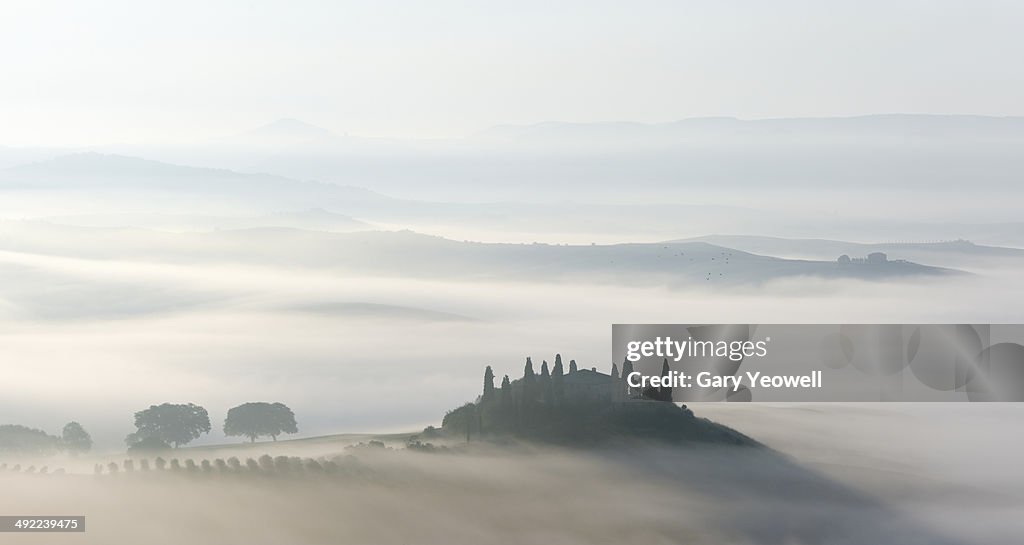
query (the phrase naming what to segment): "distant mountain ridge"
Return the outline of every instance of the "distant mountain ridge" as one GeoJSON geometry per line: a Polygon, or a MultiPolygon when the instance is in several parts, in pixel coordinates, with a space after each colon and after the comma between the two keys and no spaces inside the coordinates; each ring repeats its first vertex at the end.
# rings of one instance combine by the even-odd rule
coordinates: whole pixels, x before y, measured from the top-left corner
{"type": "Polygon", "coordinates": [[[792,258],[833,259],[844,253],[852,257],[861,257],[873,252],[881,252],[889,254],[890,258],[895,258],[945,263],[949,259],[969,260],[973,258],[1011,258],[1024,259],[1024,249],[1008,247],[980,245],[964,239],[933,242],[909,242],[861,243],[822,239],[794,239],[763,236],[741,235],[710,235],[687,239],[677,240],[671,242],[708,242],[755,253],[792,258]]]}
{"type": "Polygon", "coordinates": [[[129,213],[107,214],[85,214],[44,217],[43,221],[63,225],[108,228],[128,228],[135,227],[176,231],[187,231],[219,229],[239,229],[263,227],[277,227],[326,231],[343,231],[366,230],[375,228],[370,224],[356,219],[348,215],[335,213],[321,208],[248,216],[212,216],[181,214],[135,214],[129,213]]]}
{"type": "Polygon", "coordinates": [[[243,146],[247,145],[262,148],[293,147],[307,145],[319,146],[328,144],[342,137],[327,129],[294,118],[283,118],[250,130],[242,132],[226,138],[217,139],[217,143],[226,145],[243,146]]]}
{"type": "Polygon", "coordinates": [[[729,138],[736,143],[781,139],[786,142],[794,142],[801,138],[827,137],[831,138],[872,138],[905,139],[907,143],[931,141],[942,138],[968,138],[974,140],[1024,142],[1024,117],[1009,116],[1001,117],[969,115],[887,114],[845,117],[741,119],[732,117],[704,117],[657,123],[624,122],[546,122],[522,125],[497,125],[475,134],[473,138],[495,142],[552,144],[559,141],[566,144],[599,144],[603,142],[614,142],[641,147],[657,144],[705,144],[722,143],[729,138]]]}
{"type": "Polygon", "coordinates": [[[60,156],[48,160],[0,169],[0,190],[61,190],[86,191],[101,196],[105,191],[114,193],[120,197],[131,196],[132,192],[153,191],[184,197],[228,199],[257,203],[275,210],[319,207],[341,204],[350,206],[388,201],[386,197],[362,188],[323,182],[298,180],[272,174],[244,173],[226,169],[186,166],[130,156],[86,152],[60,156]]]}
{"type": "Polygon", "coordinates": [[[855,186],[886,192],[893,187],[919,191],[962,191],[968,183],[972,191],[1019,192],[1019,179],[1024,170],[1024,117],[993,117],[966,115],[889,114],[854,117],[795,118],[744,120],[733,118],[698,118],[651,124],[632,122],[584,123],[547,122],[530,125],[498,125],[463,138],[427,141],[351,138],[292,152],[247,156],[245,166],[294,177],[336,180],[343,175],[368,180],[364,185],[384,193],[411,199],[472,200],[570,199],[583,194],[607,201],[628,198],[667,196],[678,201],[693,193],[770,193],[782,187],[806,192],[855,186]]]}

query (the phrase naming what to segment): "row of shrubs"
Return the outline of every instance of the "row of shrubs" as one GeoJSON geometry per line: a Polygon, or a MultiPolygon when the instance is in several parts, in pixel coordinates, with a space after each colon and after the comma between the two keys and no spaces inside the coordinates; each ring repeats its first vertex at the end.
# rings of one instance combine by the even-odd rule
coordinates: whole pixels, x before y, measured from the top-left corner
{"type": "MultiPolygon", "coordinates": [[[[119,464],[115,462],[94,465],[94,475],[109,475],[155,471],[194,473],[247,474],[358,474],[364,471],[356,457],[350,454],[316,458],[303,458],[291,456],[272,456],[265,454],[257,458],[246,458],[244,462],[237,457],[196,460],[158,457],[152,460],[148,458],[125,460],[119,464]]],[[[28,474],[64,474],[65,470],[61,468],[51,471],[46,465],[39,468],[33,465],[24,468],[19,464],[10,466],[6,463],[0,463],[0,472],[10,472],[28,474]]],[[[405,446],[408,451],[435,453],[449,451],[447,447],[422,442],[417,439],[410,439],[405,446]]],[[[346,447],[346,451],[354,453],[393,450],[380,441],[372,440],[367,443],[360,443],[346,447]]]]}
{"type": "Polygon", "coordinates": [[[134,460],[128,459],[121,463],[95,464],[94,473],[98,475],[110,475],[126,473],[157,471],[234,474],[250,473],[269,473],[350,474],[361,470],[355,457],[349,455],[330,458],[308,458],[262,455],[258,459],[248,458],[243,462],[235,456],[227,459],[217,458],[213,460],[203,459],[198,462],[192,459],[179,460],[175,458],[167,460],[159,456],[151,462],[147,459],[134,460]]]}
{"type": "Polygon", "coordinates": [[[51,472],[48,466],[43,466],[38,469],[33,465],[23,468],[19,463],[9,467],[7,463],[0,463],[0,472],[9,472],[29,474],[64,474],[66,471],[62,468],[57,468],[51,472]]]}

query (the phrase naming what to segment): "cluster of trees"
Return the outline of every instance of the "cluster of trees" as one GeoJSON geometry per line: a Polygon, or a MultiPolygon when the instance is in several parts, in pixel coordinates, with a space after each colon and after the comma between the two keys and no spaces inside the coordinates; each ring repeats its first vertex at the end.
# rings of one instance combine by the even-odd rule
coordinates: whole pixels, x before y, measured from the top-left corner
{"type": "MultiPolygon", "coordinates": [[[[567,402],[564,380],[566,374],[560,354],[556,354],[553,367],[543,360],[539,373],[535,370],[531,357],[526,359],[523,376],[517,384],[513,384],[508,375],[504,376],[499,387],[495,387],[495,376],[491,367],[487,366],[484,374],[483,391],[476,403],[469,403],[447,413],[442,421],[442,429],[449,432],[464,432],[468,441],[472,439],[473,434],[495,433],[526,434],[537,429],[539,424],[552,421],[556,414],[567,412],[573,409],[567,402]]],[[[570,360],[569,374],[576,373],[578,369],[575,360],[570,360]]]]}
{"type": "Polygon", "coordinates": [[[77,422],[72,421],[65,425],[60,436],[53,436],[41,430],[19,425],[0,425],[0,454],[12,454],[43,456],[64,452],[74,455],[90,451],[93,443],[90,434],[77,422]]]}
{"type": "MultiPolygon", "coordinates": [[[[576,361],[570,361],[568,373],[565,372],[560,354],[556,354],[553,367],[543,360],[539,373],[535,369],[531,358],[527,357],[522,378],[514,382],[505,374],[499,387],[495,387],[495,376],[490,365],[485,368],[482,393],[475,403],[468,403],[447,413],[442,423],[442,429],[449,433],[465,433],[468,442],[475,435],[494,434],[538,437],[551,437],[571,435],[580,436],[596,433],[586,426],[601,426],[600,415],[605,415],[616,406],[613,402],[634,399],[672,402],[672,387],[636,389],[629,387],[626,378],[634,371],[632,362],[624,359],[621,374],[618,365],[613,364],[609,375],[596,375],[587,378],[596,382],[592,386],[580,385],[581,390],[571,394],[566,388],[566,377],[579,372],[576,361]]],[[[669,376],[669,366],[666,358],[661,374],[669,376]]]]}
{"type": "MultiPolygon", "coordinates": [[[[184,404],[163,403],[135,413],[134,420],[136,431],[128,435],[125,440],[131,451],[151,451],[181,447],[211,430],[210,416],[204,407],[190,403],[184,404]]],[[[228,412],[222,429],[226,436],[247,437],[252,443],[259,437],[271,437],[275,442],[279,435],[298,433],[294,412],[283,403],[249,402],[232,408],[228,412]]]]}
{"type": "MultiPolygon", "coordinates": [[[[160,405],[155,405],[134,414],[135,431],[129,434],[125,439],[130,451],[160,450],[180,447],[211,431],[210,419],[206,408],[191,403],[183,404],[164,403],[160,405]]],[[[76,455],[90,451],[93,445],[92,437],[80,423],[72,421],[65,425],[60,436],[51,435],[41,430],[13,424],[0,425],[0,455],[7,454],[45,456],[63,452],[76,455]]],[[[298,432],[295,416],[292,410],[282,403],[250,402],[231,408],[228,412],[223,425],[224,434],[229,437],[245,437],[254,443],[258,437],[271,437],[274,441],[282,434],[293,434],[298,432]]]]}
{"type": "Polygon", "coordinates": [[[236,474],[258,474],[262,473],[283,474],[351,474],[363,471],[356,459],[350,455],[337,456],[329,458],[304,458],[284,456],[272,457],[266,454],[255,459],[247,458],[244,462],[237,457],[194,460],[173,458],[169,460],[159,456],[151,461],[147,457],[139,460],[129,459],[120,464],[115,462],[94,465],[94,474],[99,475],[113,475],[123,473],[148,472],[152,471],[165,472],[236,474]]]}

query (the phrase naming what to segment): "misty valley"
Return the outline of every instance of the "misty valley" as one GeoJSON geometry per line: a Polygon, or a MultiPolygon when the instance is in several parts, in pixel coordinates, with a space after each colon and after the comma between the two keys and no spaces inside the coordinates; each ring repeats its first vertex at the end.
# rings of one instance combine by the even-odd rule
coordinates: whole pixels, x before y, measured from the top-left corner
{"type": "Polygon", "coordinates": [[[1023,1],[956,0],[918,2],[808,1],[289,1],[0,0],[0,545],[1012,545],[1024,542],[1024,214],[1023,1]]]}
{"type": "MultiPolygon", "coordinates": [[[[223,433],[248,437],[245,443],[173,448],[210,431],[210,417],[201,406],[165,404],[136,412],[127,457],[89,451],[89,434],[73,422],[52,446],[67,456],[39,458],[44,442],[12,441],[11,430],[0,427],[0,453],[27,461],[0,464],[0,480],[8,493],[0,497],[0,508],[60,511],[85,516],[89,543],[176,543],[180,541],[231,543],[328,542],[337,538],[385,543],[473,541],[487,543],[542,539],[558,542],[616,543],[637,538],[659,542],[842,542],[852,534],[879,541],[898,537],[902,543],[963,543],[924,524],[934,513],[926,509],[912,514],[892,507],[871,493],[793,461],[789,456],[670,402],[671,386],[632,389],[614,367],[609,375],[579,367],[573,359],[565,372],[560,355],[551,368],[545,360],[537,373],[528,358],[522,377],[512,380],[506,375],[498,387],[491,367],[484,372],[484,387],[475,401],[446,412],[440,427],[429,426],[419,433],[337,435],[277,441],[276,433],[296,433],[296,415],[282,404],[246,403],[228,411],[223,433]],[[567,522],[589,520],[596,511],[605,515],[581,528],[567,522]],[[58,468],[31,466],[29,460],[62,465],[58,468]],[[76,498],[90,497],[86,506],[76,498]]],[[[940,491],[950,485],[922,482],[909,473],[900,480],[940,491]]],[[[840,467],[855,463],[855,453],[848,454],[840,467]]],[[[851,446],[863,434],[851,429],[851,446]]],[[[868,410],[848,422],[871,418],[868,410]]]]}
{"type": "MultiPolygon", "coordinates": [[[[85,535],[33,537],[50,544],[66,536],[96,544],[469,543],[1004,544],[1017,539],[1022,498],[1014,435],[1020,416],[1014,404],[678,403],[671,379],[631,383],[632,363],[608,359],[611,323],[993,323],[1017,321],[1024,294],[1024,226],[1018,216],[1020,189],[1007,172],[1019,171],[1024,128],[1017,119],[947,116],[868,116],[861,118],[744,121],[718,118],[663,124],[549,124],[497,127],[466,138],[413,141],[350,137],[289,119],[223,139],[175,146],[108,145],[81,149],[0,148],[0,503],[0,514],[86,516],[85,535]],[[971,171],[973,199],[963,199],[959,173],[971,171]]],[[[699,385],[741,391],[755,382],[769,389],[792,378],[765,375],[699,385]]],[[[758,344],[725,350],[755,358],[758,344]]]]}

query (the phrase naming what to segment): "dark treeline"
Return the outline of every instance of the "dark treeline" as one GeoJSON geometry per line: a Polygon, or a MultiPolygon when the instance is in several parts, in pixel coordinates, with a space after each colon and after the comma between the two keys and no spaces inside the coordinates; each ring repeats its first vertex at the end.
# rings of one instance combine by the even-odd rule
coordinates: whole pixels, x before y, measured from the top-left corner
{"type": "Polygon", "coordinates": [[[92,448],[92,439],[90,435],[78,422],[72,421],[65,425],[60,436],[53,436],[44,431],[19,425],[10,424],[0,425],[0,455],[10,454],[19,455],[48,456],[61,452],[65,452],[73,456],[87,452],[92,448]]]}
{"type": "MultiPolygon", "coordinates": [[[[481,439],[521,438],[556,443],[585,443],[629,438],[674,441],[694,441],[753,445],[754,441],[739,433],[701,418],[696,418],[688,408],[672,403],[673,393],[671,387],[638,389],[629,387],[625,378],[634,371],[631,362],[624,361],[621,371],[615,363],[608,374],[598,372],[596,368],[581,369],[573,359],[565,371],[561,355],[556,355],[552,366],[545,360],[537,370],[531,358],[527,358],[521,379],[512,380],[506,374],[497,387],[492,367],[486,366],[482,392],[477,400],[447,412],[442,423],[442,431],[450,437],[464,437],[466,441],[481,439]]],[[[662,373],[666,374],[670,371],[665,360],[662,373]]]]}

